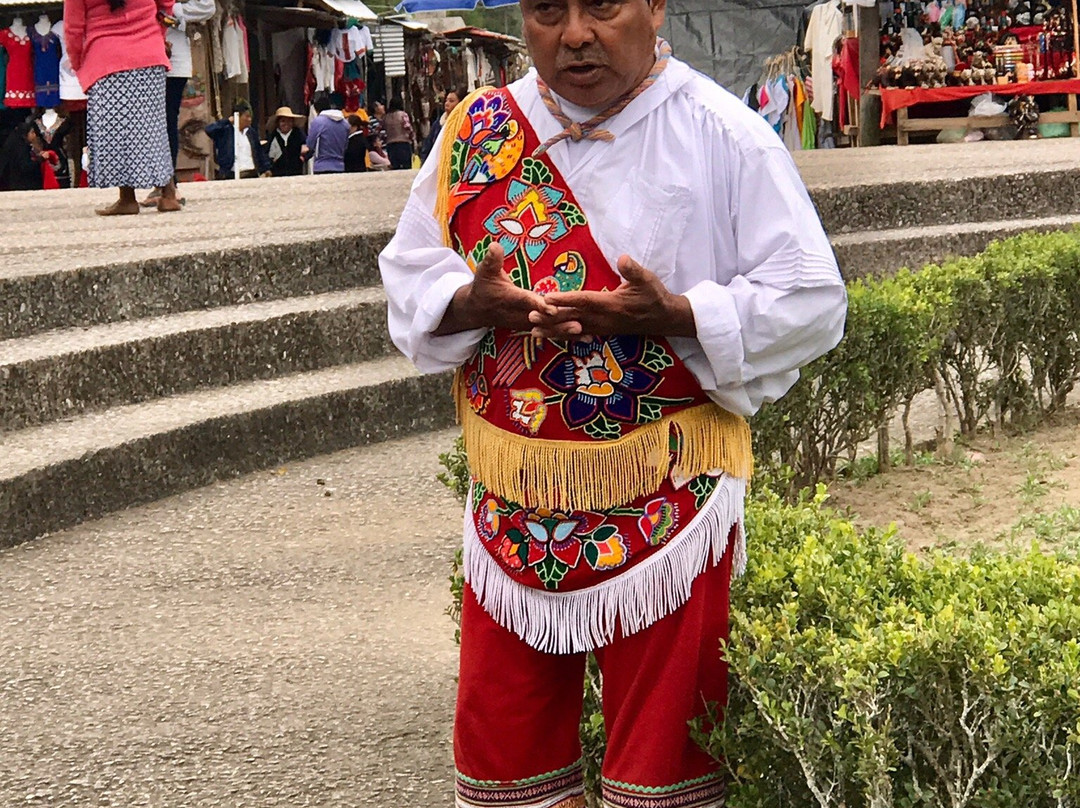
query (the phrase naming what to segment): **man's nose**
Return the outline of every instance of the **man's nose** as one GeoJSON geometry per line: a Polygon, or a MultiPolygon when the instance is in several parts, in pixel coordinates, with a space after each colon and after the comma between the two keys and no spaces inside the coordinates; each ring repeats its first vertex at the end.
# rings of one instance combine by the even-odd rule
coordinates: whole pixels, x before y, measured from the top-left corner
{"type": "Polygon", "coordinates": [[[595,33],[593,29],[593,17],[578,3],[571,3],[569,7],[565,25],[563,29],[561,40],[563,45],[572,49],[577,49],[592,43],[595,39],[595,33]]]}

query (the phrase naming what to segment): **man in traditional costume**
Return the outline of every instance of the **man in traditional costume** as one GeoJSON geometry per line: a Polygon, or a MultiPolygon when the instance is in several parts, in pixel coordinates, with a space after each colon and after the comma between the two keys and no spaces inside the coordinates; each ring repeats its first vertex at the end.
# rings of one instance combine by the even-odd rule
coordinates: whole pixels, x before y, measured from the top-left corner
{"type": "Polygon", "coordinates": [[[508,88],[480,90],[460,103],[416,180],[397,231],[380,258],[394,343],[425,373],[456,368],[455,394],[473,481],[466,509],[460,680],[455,731],[458,806],[577,806],[584,803],[578,732],[586,652],[594,652],[602,671],[608,748],[603,767],[603,800],[609,806],[715,806],[723,803],[724,782],[717,765],[690,741],[687,722],[726,697],[726,669],[718,645],[727,636],[729,580],[745,566],[743,504],[752,463],[747,416],[790,389],[801,366],[835,346],[842,333],[847,298],[830,246],[788,153],[768,124],[711,81],[675,59],[658,35],[666,0],[521,0],[524,36],[536,69],[508,88]]]}

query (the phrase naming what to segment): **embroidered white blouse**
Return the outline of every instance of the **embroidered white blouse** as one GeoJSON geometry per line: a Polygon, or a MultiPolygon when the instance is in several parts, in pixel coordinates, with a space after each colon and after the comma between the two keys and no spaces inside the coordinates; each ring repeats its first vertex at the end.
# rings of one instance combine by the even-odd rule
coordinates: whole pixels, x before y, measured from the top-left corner
{"type": "MultiPolygon", "coordinates": [[[[764,403],[780,398],[798,378],[798,368],[833,348],[843,335],[847,296],[830,244],[787,149],[765,121],[724,89],[673,58],[659,80],[607,123],[615,142],[563,141],[548,152],[589,220],[595,238],[613,266],[624,252],[658,275],[672,292],[687,296],[693,311],[698,337],[670,339],[671,344],[711,398],[734,414],[751,415],[764,403]]],[[[469,358],[484,333],[483,329],[433,337],[456,290],[473,279],[470,269],[454,250],[442,246],[439,227],[433,216],[437,192],[436,160],[428,160],[418,174],[395,236],[379,258],[388,301],[390,334],[396,346],[424,373],[453,369],[469,358]]],[[[535,71],[508,87],[542,141],[562,130],[538,96],[535,71]]],[[[565,107],[571,118],[589,113],[565,107]]]]}

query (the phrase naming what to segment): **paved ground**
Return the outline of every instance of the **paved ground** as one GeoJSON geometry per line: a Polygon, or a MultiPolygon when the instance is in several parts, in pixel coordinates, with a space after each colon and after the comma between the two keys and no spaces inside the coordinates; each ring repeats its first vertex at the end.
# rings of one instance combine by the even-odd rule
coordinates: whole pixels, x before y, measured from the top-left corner
{"type": "Polygon", "coordinates": [[[417,808],[449,804],[452,782],[450,733],[456,660],[452,623],[446,617],[448,564],[459,541],[460,507],[433,476],[453,431],[344,452],[214,485],[0,552],[0,805],[7,806],[365,806],[417,808]]]}
{"type": "MultiPolygon", "coordinates": [[[[138,216],[103,219],[94,215],[92,210],[113,200],[113,192],[92,189],[0,194],[0,277],[101,265],[120,260],[135,260],[270,243],[284,243],[394,229],[415,172],[409,171],[312,178],[306,177],[190,184],[180,187],[190,203],[183,212],[169,215],[146,210],[138,216]],[[56,221],[65,222],[58,232],[56,221]]],[[[1069,168],[1080,166],[1080,144],[1073,139],[1037,141],[987,142],[941,146],[886,147],[805,152],[796,158],[808,186],[825,188],[911,179],[927,180],[1069,168]]]]}

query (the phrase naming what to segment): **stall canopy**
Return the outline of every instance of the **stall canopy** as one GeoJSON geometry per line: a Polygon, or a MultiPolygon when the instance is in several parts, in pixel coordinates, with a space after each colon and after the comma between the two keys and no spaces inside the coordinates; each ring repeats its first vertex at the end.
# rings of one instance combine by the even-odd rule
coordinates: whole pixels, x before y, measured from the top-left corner
{"type": "Polygon", "coordinates": [[[318,0],[318,5],[322,5],[340,13],[347,18],[353,18],[362,21],[368,22],[377,20],[379,16],[359,0],[318,0]]]}
{"type": "MultiPolygon", "coordinates": [[[[766,58],[788,50],[797,44],[802,19],[808,0],[669,0],[666,10],[666,21],[661,33],[671,44],[676,55],[738,94],[756,80],[766,58]]],[[[478,4],[478,0],[402,0],[397,10],[411,12],[450,10],[473,10],[478,4]]],[[[490,8],[517,4],[517,0],[484,0],[484,6],[490,8]]]]}
{"type": "MultiPolygon", "coordinates": [[[[480,0],[404,0],[395,8],[399,11],[405,11],[410,13],[430,11],[471,11],[481,4],[480,0]]],[[[483,0],[482,4],[484,8],[494,8],[519,4],[517,0],[483,0]]]]}

